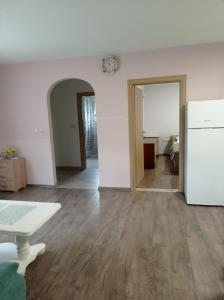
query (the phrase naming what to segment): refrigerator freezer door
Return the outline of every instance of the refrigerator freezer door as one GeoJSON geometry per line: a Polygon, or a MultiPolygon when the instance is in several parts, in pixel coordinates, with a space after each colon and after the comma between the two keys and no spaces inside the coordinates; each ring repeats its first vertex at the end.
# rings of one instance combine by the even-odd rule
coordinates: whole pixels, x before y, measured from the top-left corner
{"type": "Polygon", "coordinates": [[[220,127],[224,127],[224,100],[210,100],[206,101],[191,101],[187,103],[187,128],[199,128],[220,127]]]}
{"type": "Polygon", "coordinates": [[[217,129],[189,129],[187,132],[186,163],[185,193],[186,199],[188,204],[209,205],[224,205],[224,128],[217,129]]]}

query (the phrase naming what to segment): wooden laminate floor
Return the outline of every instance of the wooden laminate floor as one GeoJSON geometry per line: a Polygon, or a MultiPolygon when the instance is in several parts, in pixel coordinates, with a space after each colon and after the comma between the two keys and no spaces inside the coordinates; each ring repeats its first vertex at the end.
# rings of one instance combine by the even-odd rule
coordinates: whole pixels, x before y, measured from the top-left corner
{"type": "Polygon", "coordinates": [[[179,178],[178,174],[173,171],[173,167],[172,162],[169,155],[159,155],[157,160],[155,169],[145,169],[144,176],[144,177],[138,185],[138,188],[147,188],[166,189],[178,189],[179,185],[179,178]]]}
{"type": "Polygon", "coordinates": [[[81,189],[98,189],[99,183],[99,176],[98,159],[94,158],[89,158],[86,160],[87,164],[87,169],[83,170],[61,169],[57,169],[57,182],[58,180],[57,188],[81,189]]]}
{"type": "MultiPolygon", "coordinates": [[[[224,298],[224,208],[216,207],[186,206],[182,195],[178,193],[127,192],[86,190],[77,190],[46,188],[29,188],[17,193],[0,193],[0,198],[23,200],[62,202],[62,208],[53,218],[34,235],[32,242],[46,242],[48,251],[28,267],[26,275],[28,294],[28,300],[99,300],[145,300],[149,299],[158,300],[220,300],[224,298]]],[[[2,233],[0,241],[9,241],[13,239],[2,233]]]]}

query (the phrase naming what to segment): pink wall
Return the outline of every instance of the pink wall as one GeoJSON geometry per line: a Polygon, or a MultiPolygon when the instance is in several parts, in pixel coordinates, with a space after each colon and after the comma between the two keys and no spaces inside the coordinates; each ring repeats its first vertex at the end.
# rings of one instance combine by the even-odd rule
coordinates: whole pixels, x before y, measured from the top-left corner
{"type": "Polygon", "coordinates": [[[29,183],[40,184],[54,184],[50,136],[47,97],[49,89],[56,81],[68,78],[79,78],[87,81],[92,85],[96,92],[99,149],[100,181],[100,186],[123,187],[130,187],[128,124],[128,110],[127,83],[128,79],[158,76],[187,74],[187,100],[219,98],[224,98],[224,43],[220,43],[189,47],[175,48],[126,54],[120,55],[121,69],[114,75],[105,76],[101,71],[101,57],[96,56],[35,63],[0,66],[0,147],[7,145],[15,145],[19,150],[20,154],[27,158],[29,183]],[[44,133],[35,133],[35,129],[44,128],[44,133]]]}

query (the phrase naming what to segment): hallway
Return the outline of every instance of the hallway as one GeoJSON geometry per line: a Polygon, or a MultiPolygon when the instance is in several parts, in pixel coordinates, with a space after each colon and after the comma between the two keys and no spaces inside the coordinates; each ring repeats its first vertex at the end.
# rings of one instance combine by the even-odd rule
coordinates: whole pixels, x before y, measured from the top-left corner
{"type": "Polygon", "coordinates": [[[58,183],[56,187],[58,188],[79,189],[98,189],[99,183],[99,177],[98,160],[95,158],[88,158],[87,161],[87,168],[84,170],[64,169],[57,168],[57,173],[58,183]]]}
{"type": "Polygon", "coordinates": [[[145,173],[144,177],[138,185],[138,188],[148,188],[167,189],[178,189],[178,184],[179,178],[178,174],[173,172],[173,166],[169,156],[167,155],[159,155],[159,156],[156,163],[156,168],[154,169],[145,169],[145,173]]]}

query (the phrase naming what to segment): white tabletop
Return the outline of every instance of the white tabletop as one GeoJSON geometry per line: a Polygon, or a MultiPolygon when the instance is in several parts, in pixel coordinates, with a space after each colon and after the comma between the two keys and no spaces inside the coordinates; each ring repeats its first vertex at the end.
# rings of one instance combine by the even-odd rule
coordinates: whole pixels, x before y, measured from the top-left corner
{"type": "Polygon", "coordinates": [[[31,235],[41,227],[45,223],[61,208],[61,204],[57,203],[51,203],[23,201],[0,200],[0,232],[5,232],[10,233],[16,235],[23,235],[27,236],[31,235]]]}

